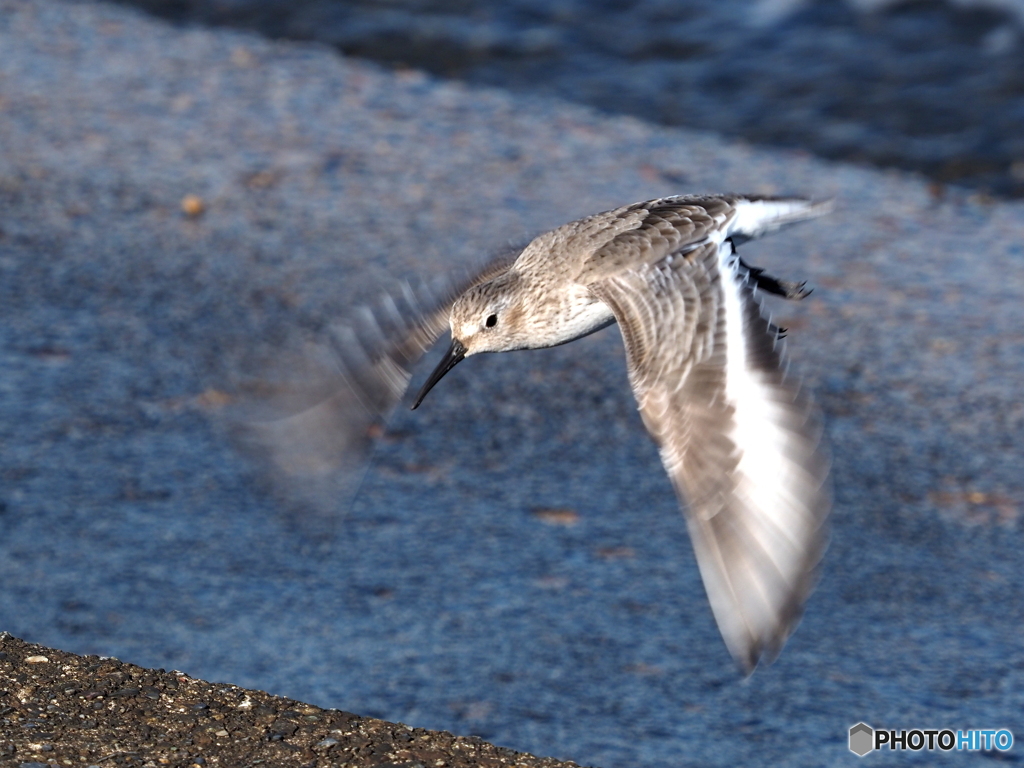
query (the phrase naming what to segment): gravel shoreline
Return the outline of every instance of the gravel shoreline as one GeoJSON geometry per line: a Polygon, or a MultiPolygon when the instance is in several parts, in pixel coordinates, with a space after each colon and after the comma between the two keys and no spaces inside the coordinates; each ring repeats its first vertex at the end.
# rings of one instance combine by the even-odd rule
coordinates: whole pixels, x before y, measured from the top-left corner
{"type": "Polygon", "coordinates": [[[860,719],[879,727],[1013,727],[1024,707],[1022,568],[1024,317],[1024,206],[951,191],[940,199],[919,179],[732,143],[711,135],[654,126],[552,100],[462,86],[342,58],[325,46],[274,42],[238,32],[175,28],[120,6],[53,0],[0,0],[0,628],[45,646],[124,659],[418,727],[477,735],[502,746],[613,768],[690,764],[814,766],[846,759],[846,729],[860,719]],[[821,585],[780,660],[741,683],[715,630],[675,500],[629,393],[616,328],[556,350],[481,358],[459,366],[421,409],[397,411],[353,504],[293,505],[267,486],[261,467],[237,452],[222,418],[238,385],[296,332],[315,333],[397,275],[435,273],[581,215],[662,194],[703,191],[794,192],[838,199],[835,215],[744,247],[744,259],[816,289],[804,303],[772,304],[795,361],[825,412],[834,458],[835,526],[821,585]]]}
{"type": "Polygon", "coordinates": [[[53,765],[136,765],[186,767],[219,764],[235,766],[267,765],[312,767],[344,764],[347,768],[439,766],[450,768],[574,768],[577,764],[536,757],[491,745],[477,738],[467,738],[361,717],[226,684],[212,684],[175,671],[145,669],[107,657],[83,657],[24,642],[0,632],[0,759],[25,768],[47,768],[53,765]]]}

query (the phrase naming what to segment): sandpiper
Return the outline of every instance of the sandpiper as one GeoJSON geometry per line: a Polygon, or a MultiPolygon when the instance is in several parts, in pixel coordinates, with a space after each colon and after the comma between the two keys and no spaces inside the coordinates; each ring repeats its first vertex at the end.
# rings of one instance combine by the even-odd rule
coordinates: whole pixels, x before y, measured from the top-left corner
{"type": "Polygon", "coordinates": [[[478,353],[543,348],[569,342],[617,321],[625,343],[629,378],[644,421],[684,507],[699,567],[718,626],[732,655],[746,672],[776,656],[800,616],[826,543],[823,524],[829,509],[821,424],[816,412],[796,381],[787,376],[779,329],[765,317],[757,289],[791,298],[805,297],[803,284],[785,283],[747,265],[736,253],[737,243],[828,211],[829,203],[732,196],[672,196],[638,203],[573,222],[535,238],[510,265],[466,290],[454,301],[450,314],[451,346],[422,387],[412,407],[418,407],[429,390],[462,359],[478,353]]]}
{"type": "Polygon", "coordinates": [[[645,425],[659,447],[662,461],[681,501],[711,607],[727,647],[745,673],[774,659],[801,615],[827,541],[824,526],[830,503],[826,482],[828,466],[819,415],[797,380],[788,375],[778,329],[764,314],[760,292],[802,299],[803,284],[780,281],[742,261],[735,249],[739,243],[829,211],[830,204],[791,199],[728,195],[668,197],[637,203],[575,221],[537,237],[527,245],[437,286],[404,287],[334,331],[332,368],[343,383],[328,384],[332,398],[265,433],[280,463],[322,454],[323,436],[337,433],[332,424],[350,424],[353,396],[363,414],[385,415],[407,390],[413,364],[450,328],[451,346],[415,397],[414,410],[433,386],[461,360],[478,353],[549,347],[571,341],[617,321],[625,343],[629,377],[645,425]],[[308,443],[305,454],[294,446],[308,443]]]}

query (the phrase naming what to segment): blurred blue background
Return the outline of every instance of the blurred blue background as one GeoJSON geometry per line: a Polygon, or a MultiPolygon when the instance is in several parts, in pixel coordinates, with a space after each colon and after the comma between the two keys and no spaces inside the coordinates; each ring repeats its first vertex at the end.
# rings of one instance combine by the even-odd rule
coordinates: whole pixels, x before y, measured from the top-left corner
{"type": "Polygon", "coordinates": [[[1024,3],[1019,0],[716,0],[298,0],[124,0],[177,21],[237,26],[275,37],[323,41],[351,55],[476,83],[546,93],[651,121],[710,130],[756,143],[804,149],[825,157],[918,171],[940,184],[952,183],[1003,196],[1024,196],[1024,3]]]}

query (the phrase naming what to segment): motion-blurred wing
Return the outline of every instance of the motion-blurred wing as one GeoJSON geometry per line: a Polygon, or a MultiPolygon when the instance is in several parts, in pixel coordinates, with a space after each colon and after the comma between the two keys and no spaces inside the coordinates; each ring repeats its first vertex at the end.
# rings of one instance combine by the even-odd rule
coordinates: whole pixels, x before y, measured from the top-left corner
{"type": "Polygon", "coordinates": [[[389,416],[407,388],[413,366],[448,328],[451,305],[463,291],[506,270],[521,249],[510,250],[483,265],[451,272],[428,283],[402,282],[372,305],[360,306],[299,349],[283,350],[243,391],[227,414],[235,442],[264,468],[274,490],[302,513],[318,512],[329,517],[350,501],[365,471],[372,430],[389,416]]]}
{"type": "Polygon", "coordinates": [[[814,584],[816,568],[827,543],[823,524],[831,502],[825,486],[828,468],[820,421],[809,399],[786,374],[777,331],[764,317],[752,280],[727,240],[720,245],[707,240],[657,262],[591,284],[591,290],[613,310],[625,341],[630,379],[646,426],[659,447],[663,463],[686,507],[686,516],[698,563],[718,626],[732,655],[746,671],[775,657],[801,615],[803,604],[814,584]]]}

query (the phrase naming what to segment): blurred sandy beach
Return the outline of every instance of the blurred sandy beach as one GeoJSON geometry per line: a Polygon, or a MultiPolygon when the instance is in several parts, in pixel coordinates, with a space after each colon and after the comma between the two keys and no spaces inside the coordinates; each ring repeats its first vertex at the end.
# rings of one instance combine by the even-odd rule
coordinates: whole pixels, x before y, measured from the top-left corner
{"type": "Polygon", "coordinates": [[[414,68],[463,81],[549,95],[662,124],[703,129],[761,145],[801,149],[828,158],[920,172],[939,185],[950,183],[1001,196],[1024,197],[1024,5],[1018,0],[726,0],[710,3],[693,0],[370,0],[124,0],[175,21],[242,27],[273,37],[324,42],[350,54],[401,68],[414,68]]]}

